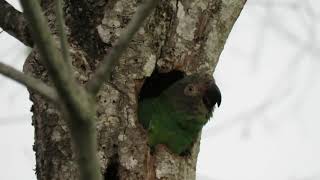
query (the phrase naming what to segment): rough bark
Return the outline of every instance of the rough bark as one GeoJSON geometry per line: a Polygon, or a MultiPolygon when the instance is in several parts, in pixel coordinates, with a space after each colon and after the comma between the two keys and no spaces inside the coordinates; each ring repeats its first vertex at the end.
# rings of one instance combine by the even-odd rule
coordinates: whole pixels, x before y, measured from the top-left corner
{"type": "MultiPolygon", "coordinates": [[[[112,73],[112,80],[105,83],[96,98],[97,108],[98,155],[101,163],[101,169],[105,179],[139,180],[148,179],[195,180],[196,164],[200,139],[194,146],[189,156],[178,156],[173,154],[163,146],[158,146],[152,154],[147,144],[147,133],[138,122],[136,112],[139,93],[141,86],[146,78],[156,69],[160,72],[168,72],[174,70],[182,71],[187,74],[199,72],[213,73],[228,35],[246,0],[163,0],[135,37],[124,54],[112,73]]],[[[120,32],[130,20],[140,1],[136,0],[95,0],[65,0],[66,23],[70,46],[74,75],[80,84],[84,84],[88,81],[106,53],[111,49],[120,32]]],[[[38,180],[66,179],[70,180],[77,179],[79,173],[74,161],[74,154],[71,147],[70,134],[65,122],[57,110],[40,96],[31,92],[33,123],[35,130],[36,171],[38,180]]],[[[35,48],[24,64],[24,71],[51,84],[46,71],[35,48]]],[[[56,28],[53,4],[49,1],[42,1],[42,6],[49,21],[52,33],[56,35],[56,28]]]]}

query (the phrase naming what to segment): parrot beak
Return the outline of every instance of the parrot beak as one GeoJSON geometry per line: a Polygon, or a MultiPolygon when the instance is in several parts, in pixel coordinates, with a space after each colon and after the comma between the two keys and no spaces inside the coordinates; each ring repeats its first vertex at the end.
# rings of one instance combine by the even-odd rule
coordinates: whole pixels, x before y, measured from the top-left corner
{"type": "Polygon", "coordinates": [[[208,87],[208,88],[205,93],[203,99],[204,104],[205,104],[208,110],[212,110],[216,103],[218,107],[219,107],[221,103],[221,94],[220,90],[217,85],[216,85],[214,81],[211,81],[208,87]]]}

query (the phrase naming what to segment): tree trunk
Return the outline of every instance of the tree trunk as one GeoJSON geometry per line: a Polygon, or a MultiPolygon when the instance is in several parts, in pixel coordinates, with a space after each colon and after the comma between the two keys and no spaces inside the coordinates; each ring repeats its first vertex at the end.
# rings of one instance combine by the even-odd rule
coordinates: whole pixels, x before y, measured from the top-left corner
{"type": "MultiPolygon", "coordinates": [[[[137,117],[137,104],[140,91],[145,79],[157,70],[157,73],[164,73],[176,70],[188,74],[199,72],[213,73],[229,33],[235,21],[239,15],[246,0],[162,0],[154,12],[147,20],[133,40],[112,73],[112,80],[105,83],[96,98],[98,105],[96,116],[96,125],[98,136],[98,154],[104,179],[113,180],[137,180],[146,179],[195,180],[196,165],[200,139],[195,143],[190,155],[184,156],[178,156],[173,154],[163,146],[158,146],[152,154],[147,144],[147,133],[139,123],[137,117]]],[[[94,0],[65,0],[64,9],[73,68],[78,82],[84,84],[89,80],[96,68],[102,60],[104,54],[108,53],[122,30],[130,20],[141,0],[94,0]]],[[[66,124],[57,110],[40,96],[30,91],[30,97],[34,104],[32,108],[35,131],[36,172],[38,180],[73,180],[78,179],[79,172],[74,161],[74,154],[71,147],[69,131],[66,124]]],[[[24,72],[41,79],[50,84],[47,73],[40,60],[37,50],[35,48],[24,64],[24,72]]],[[[52,33],[56,35],[55,15],[52,0],[42,0],[42,7],[48,19],[52,33]]]]}

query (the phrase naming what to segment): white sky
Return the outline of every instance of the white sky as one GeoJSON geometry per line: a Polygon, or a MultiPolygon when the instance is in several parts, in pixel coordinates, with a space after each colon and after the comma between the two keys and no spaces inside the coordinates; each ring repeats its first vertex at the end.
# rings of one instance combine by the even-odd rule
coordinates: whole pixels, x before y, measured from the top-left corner
{"type": "Polygon", "coordinates": [[[320,179],[320,151],[319,130],[320,126],[318,105],[320,100],[319,92],[320,88],[319,70],[320,66],[319,56],[320,52],[319,43],[319,16],[319,3],[304,1],[259,1],[248,1],[231,34],[220,60],[215,76],[221,88],[223,95],[222,107],[217,109],[213,120],[205,127],[199,159],[198,169],[199,179],[204,179],[205,175],[207,179],[224,180],[312,180],[320,179]]]}
{"type": "MultiPolygon", "coordinates": [[[[320,134],[320,115],[318,110],[320,99],[320,81],[319,77],[320,61],[319,29],[320,5],[319,1],[280,0],[276,1],[266,0],[249,0],[234,28],[226,45],[215,74],[216,79],[223,95],[222,106],[216,110],[214,117],[204,129],[198,164],[198,180],[320,180],[320,142],[318,138],[320,134]]],[[[16,180],[20,179],[35,180],[34,170],[33,131],[31,124],[30,102],[27,91],[21,86],[0,76],[0,180],[16,180]]],[[[0,36],[0,60],[22,70],[23,62],[28,51],[17,41],[2,32],[0,36]]]]}

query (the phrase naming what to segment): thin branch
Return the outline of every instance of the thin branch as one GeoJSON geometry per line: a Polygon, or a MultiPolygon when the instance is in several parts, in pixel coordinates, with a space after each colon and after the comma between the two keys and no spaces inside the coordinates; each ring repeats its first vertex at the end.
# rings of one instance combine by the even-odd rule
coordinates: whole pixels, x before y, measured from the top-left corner
{"type": "Polygon", "coordinates": [[[50,76],[53,81],[61,98],[70,100],[72,99],[76,99],[71,93],[77,85],[74,80],[70,75],[71,75],[70,69],[68,68],[66,63],[61,56],[59,52],[51,35],[46,18],[42,15],[41,9],[39,5],[38,0],[21,0],[20,2],[24,9],[24,13],[30,24],[30,28],[32,29],[32,35],[42,58],[41,59],[44,63],[49,72],[50,76]]]}
{"type": "Polygon", "coordinates": [[[122,32],[118,40],[115,44],[112,50],[105,56],[103,61],[99,68],[97,70],[91,81],[88,82],[87,88],[89,92],[93,94],[97,94],[103,83],[104,82],[110,79],[111,73],[111,71],[114,66],[119,60],[122,54],[126,49],[128,45],[133,38],[135,34],[143,24],[144,20],[151,14],[153,10],[156,6],[158,4],[159,0],[146,0],[145,2],[138,7],[137,11],[134,15],[132,19],[125,30],[122,32]]]}
{"type": "Polygon", "coordinates": [[[9,34],[14,37],[27,46],[32,47],[33,45],[33,41],[28,28],[28,24],[22,13],[17,10],[12,6],[4,0],[0,0],[0,27],[9,34]]]}
{"type": "Polygon", "coordinates": [[[59,108],[63,114],[65,119],[69,121],[68,125],[71,133],[72,141],[76,155],[80,173],[80,180],[101,180],[100,165],[97,156],[97,145],[95,121],[95,108],[91,98],[84,90],[81,86],[78,85],[72,77],[70,68],[62,58],[55,45],[55,43],[51,35],[48,27],[48,23],[45,17],[43,15],[38,0],[19,0],[23,8],[25,16],[30,24],[32,35],[43,61],[56,88],[62,103],[59,108]]]}
{"type": "Polygon", "coordinates": [[[47,99],[55,103],[59,102],[58,101],[58,96],[56,92],[53,88],[48,86],[40,80],[36,79],[21,72],[7,65],[0,62],[0,74],[2,74],[7,77],[20,83],[24,85],[34,91],[38,93],[47,99]]]}
{"type": "Polygon", "coordinates": [[[56,16],[58,28],[59,33],[60,37],[60,41],[62,52],[63,59],[64,59],[67,65],[71,68],[70,64],[71,62],[71,58],[69,52],[69,46],[67,41],[67,37],[65,32],[64,29],[64,24],[65,24],[63,15],[63,11],[62,6],[63,0],[56,0],[56,16]]]}

